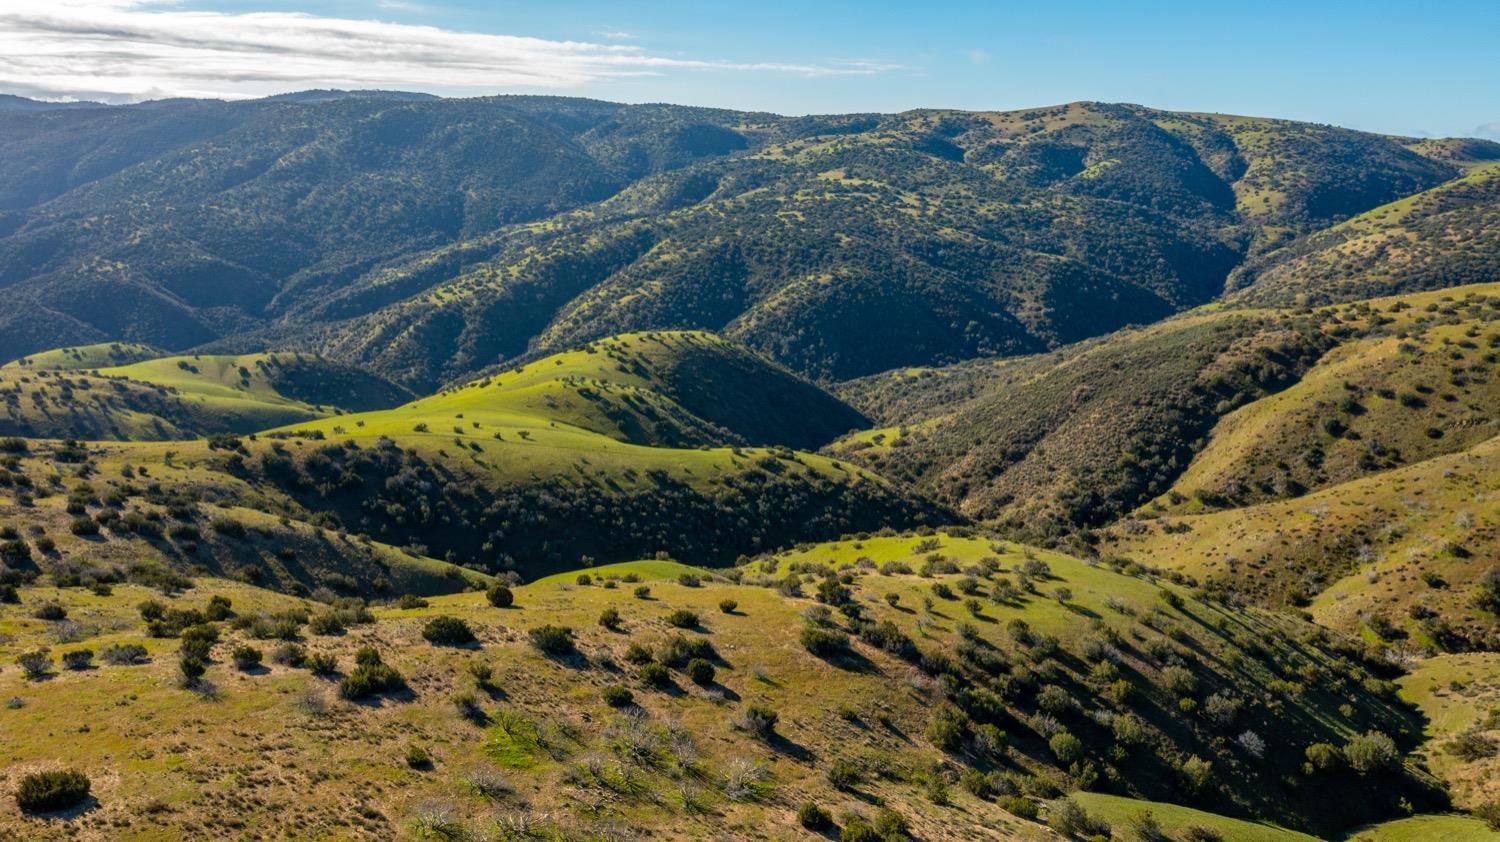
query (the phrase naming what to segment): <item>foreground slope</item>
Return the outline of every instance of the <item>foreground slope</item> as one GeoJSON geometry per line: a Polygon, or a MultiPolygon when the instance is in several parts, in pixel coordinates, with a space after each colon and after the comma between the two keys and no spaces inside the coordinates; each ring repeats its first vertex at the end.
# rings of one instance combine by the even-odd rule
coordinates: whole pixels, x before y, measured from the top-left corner
{"type": "MultiPolygon", "coordinates": [[[[30,770],[67,764],[90,775],[94,801],[62,816],[22,815],[6,799],[0,826],[22,835],[64,832],[142,839],[273,821],[296,836],[345,838],[522,833],[577,840],[632,831],[670,838],[800,836],[796,811],[809,800],[826,808],[839,828],[866,822],[921,838],[1052,839],[1058,797],[1079,786],[1307,827],[1319,835],[1394,815],[1401,798],[1420,811],[1442,804],[1420,772],[1388,754],[1364,771],[1301,769],[1307,745],[1326,741],[1333,752],[1379,729],[1406,746],[1417,723],[1362,661],[1357,647],[1297,620],[1196,601],[1178,587],[1113,572],[1068,557],[975,538],[938,534],[858,538],[764,558],[720,575],[662,561],[614,566],[516,588],[512,608],[495,608],[478,592],[377,607],[367,617],[344,604],[347,632],[326,634],[328,606],[213,578],[155,593],[136,583],[57,587],[51,576],[21,585],[18,605],[0,605],[1,651],[7,658],[47,643],[57,653],[92,648],[98,665],[28,681],[18,668],[0,674],[8,706],[3,788],[30,770]],[[135,605],[150,597],[169,609],[206,608],[214,594],[230,600],[203,678],[179,682],[176,640],[148,635],[135,605]],[[351,699],[356,649],[371,646],[401,677],[400,686],[351,699]],[[294,637],[306,655],[332,656],[336,671],[315,674],[266,634],[294,637]],[[440,616],[464,621],[475,640],[433,641],[431,621],[440,616]],[[73,624],[63,641],[58,622],[32,618],[36,605],[57,602],[73,624]],[[118,643],[145,647],[133,666],[104,661],[101,654],[118,643]],[[233,664],[230,653],[246,645],[274,655],[257,666],[233,664]],[[973,616],[945,592],[973,590],[977,600],[973,616]]],[[[1079,800],[1103,816],[1101,801],[1079,800]]]]}

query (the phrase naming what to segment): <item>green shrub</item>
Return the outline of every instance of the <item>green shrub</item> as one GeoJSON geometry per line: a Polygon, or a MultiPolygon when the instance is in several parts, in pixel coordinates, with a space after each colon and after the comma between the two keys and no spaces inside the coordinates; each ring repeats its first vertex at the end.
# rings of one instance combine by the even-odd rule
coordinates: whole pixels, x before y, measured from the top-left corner
{"type": "Polygon", "coordinates": [[[736,600],[727,598],[722,600],[718,604],[719,609],[722,613],[729,614],[733,614],[739,606],[736,600]]]}
{"type": "Polygon", "coordinates": [[[426,599],[414,594],[402,594],[396,602],[396,606],[400,609],[405,610],[413,610],[428,607],[430,603],[426,599]]]}
{"type": "Polygon", "coordinates": [[[740,729],[763,739],[768,739],[774,735],[775,729],[779,716],[775,710],[764,705],[758,704],[750,704],[738,718],[735,723],[740,729]]]}
{"type": "Polygon", "coordinates": [[[61,657],[62,664],[67,669],[77,671],[91,669],[94,656],[93,650],[82,649],[64,653],[61,657]]]}
{"type": "Polygon", "coordinates": [[[21,810],[32,813],[57,811],[77,805],[89,797],[91,786],[89,778],[82,772],[70,769],[35,772],[22,776],[16,792],[16,801],[21,810]]]}
{"type": "Polygon", "coordinates": [[[306,664],[308,656],[304,647],[294,642],[284,642],[271,651],[270,659],[273,663],[296,668],[306,664]]]}
{"type": "Polygon", "coordinates": [[[600,626],[613,631],[617,631],[622,625],[621,615],[614,606],[604,608],[601,612],[598,621],[600,626]]]}
{"type": "Polygon", "coordinates": [[[839,837],[840,842],[882,842],[881,836],[869,822],[862,818],[855,817],[849,820],[841,831],[839,837]]]}
{"type": "Polygon", "coordinates": [[[528,638],[531,645],[544,654],[555,657],[571,654],[574,650],[573,634],[571,628],[548,624],[531,629],[528,633],[528,638]]]}
{"type": "Polygon", "coordinates": [[[640,585],[633,590],[634,596],[638,599],[646,599],[650,598],[651,588],[645,585],[640,585]]]}
{"type": "Polygon", "coordinates": [[[638,677],[647,685],[658,688],[670,686],[672,682],[670,672],[664,664],[651,662],[640,665],[637,672],[638,677]]]}
{"type": "Polygon", "coordinates": [[[668,615],[666,619],[667,623],[673,627],[687,629],[696,628],[699,624],[699,617],[697,613],[688,609],[676,609],[668,615]]]}
{"type": "Polygon", "coordinates": [[[65,608],[56,602],[47,602],[38,606],[33,612],[33,617],[43,620],[50,621],[60,621],[67,618],[67,612],[65,608]]]}
{"type": "Polygon", "coordinates": [[[800,806],[797,813],[797,820],[804,828],[817,832],[822,832],[829,829],[834,825],[830,812],[812,801],[807,801],[800,806]]]}
{"type": "Polygon", "coordinates": [[[714,665],[706,659],[700,658],[693,658],[687,663],[685,671],[690,680],[699,685],[704,686],[712,684],[716,673],[714,665]]]}
{"type": "Polygon", "coordinates": [[[185,684],[193,684],[206,673],[206,665],[203,659],[193,655],[184,655],[179,660],[179,673],[185,684]]]}
{"type": "Polygon", "coordinates": [[[423,627],[422,635],[427,641],[435,645],[459,646],[474,642],[476,638],[468,624],[460,618],[443,615],[431,618],[423,627]]]}
{"type": "Polygon", "coordinates": [[[407,751],[405,757],[405,761],[408,767],[414,769],[425,769],[432,766],[432,759],[428,752],[420,746],[412,746],[407,751]]]}
{"type": "Polygon", "coordinates": [[[339,692],[344,698],[354,700],[398,691],[407,687],[404,678],[393,668],[383,662],[377,650],[370,647],[362,647],[356,654],[357,666],[339,682],[339,692]]]}
{"type": "Polygon", "coordinates": [[[850,763],[842,759],[838,759],[832,763],[826,773],[826,778],[831,785],[839,789],[846,789],[855,785],[859,782],[861,777],[857,768],[850,763]]]}
{"type": "Polygon", "coordinates": [[[241,670],[249,670],[259,667],[262,661],[262,652],[257,648],[247,645],[240,645],[233,649],[231,657],[236,667],[241,670]]]}
{"type": "Polygon", "coordinates": [[[229,619],[233,616],[231,599],[221,595],[214,595],[210,599],[204,613],[207,620],[214,621],[221,621],[229,619]]]}
{"type": "Polygon", "coordinates": [[[840,632],[813,626],[806,626],[802,630],[798,639],[807,651],[820,657],[830,657],[839,655],[848,651],[849,641],[848,636],[840,632]]]}
{"type": "Polygon", "coordinates": [[[306,657],[305,665],[314,675],[329,676],[337,674],[338,666],[336,656],[330,653],[311,653],[306,657]]]}
{"type": "Polygon", "coordinates": [[[619,685],[608,685],[601,692],[602,697],[606,704],[615,708],[630,706],[634,701],[633,695],[629,689],[619,685]]]}
{"type": "Polygon", "coordinates": [[[1064,763],[1070,763],[1080,758],[1083,753],[1083,744],[1077,737],[1065,731],[1061,731],[1053,735],[1048,742],[1049,747],[1054,755],[1060,761],[1064,763]]]}
{"type": "Polygon", "coordinates": [[[488,601],[493,607],[500,608],[507,608],[512,606],[514,601],[514,596],[510,588],[503,584],[499,583],[495,583],[489,587],[485,594],[488,601]]]}
{"type": "Polygon", "coordinates": [[[926,730],[927,737],[936,746],[945,751],[953,752],[962,747],[968,724],[968,718],[962,711],[950,704],[942,704],[934,711],[926,730]]]}
{"type": "Polygon", "coordinates": [[[873,826],[880,838],[886,842],[897,842],[908,839],[910,834],[910,828],[906,818],[888,807],[883,806],[879,809],[873,826]]]}
{"type": "Polygon", "coordinates": [[[51,670],[51,659],[49,651],[45,647],[33,651],[24,653],[17,657],[17,664],[21,667],[26,678],[32,680],[38,680],[48,675],[51,670]]]}
{"type": "Polygon", "coordinates": [[[128,665],[144,663],[148,660],[148,653],[145,647],[138,644],[111,644],[103,649],[100,654],[101,659],[110,665],[128,665]]]}
{"type": "Polygon", "coordinates": [[[1039,814],[1039,806],[1035,800],[1019,795],[1003,795],[998,798],[996,803],[1003,809],[1016,816],[1030,820],[1035,821],[1039,814]]]}
{"type": "Polygon", "coordinates": [[[346,628],[341,618],[335,611],[323,611],[311,617],[308,622],[308,630],[315,635],[333,636],[345,634],[346,628]]]}
{"type": "Polygon", "coordinates": [[[1393,740],[1382,732],[1372,730],[1350,739],[1343,748],[1343,756],[1350,767],[1360,774],[1367,774],[1391,768],[1399,764],[1400,754],[1393,740]]]}

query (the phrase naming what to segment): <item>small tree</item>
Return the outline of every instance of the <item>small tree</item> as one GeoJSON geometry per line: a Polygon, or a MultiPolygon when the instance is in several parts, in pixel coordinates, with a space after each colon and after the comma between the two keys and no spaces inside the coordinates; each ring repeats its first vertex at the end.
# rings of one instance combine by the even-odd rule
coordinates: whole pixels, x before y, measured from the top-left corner
{"type": "Polygon", "coordinates": [[[495,583],[489,587],[485,594],[488,601],[493,607],[500,608],[507,608],[512,606],[514,601],[514,597],[511,589],[504,584],[500,583],[495,583]]]}
{"type": "Polygon", "coordinates": [[[18,656],[17,663],[22,669],[26,677],[31,680],[40,680],[49,674],[51,670],[51,659],[49,651],[45,647],[18,656]]]}
{"type": "Polygon", "coordinates": [[[1368,774],[1393,767],[1399,762],[1400,756],[1394,741],[1387,735],[1379,731],[1372,730],[1351,738],[1344,748],[1343,754],[1350,767],[1360,774],[1368,774]]]}

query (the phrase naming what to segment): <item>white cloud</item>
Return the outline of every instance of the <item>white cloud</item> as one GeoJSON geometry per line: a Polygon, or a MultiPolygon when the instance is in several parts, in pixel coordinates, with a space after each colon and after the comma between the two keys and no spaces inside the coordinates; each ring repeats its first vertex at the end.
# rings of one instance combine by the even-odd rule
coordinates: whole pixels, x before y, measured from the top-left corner
{"type": "Polygon", "coordinates": [[[228,13],[184,10],[156,0],[3,0],[0,4],[0,90],[47,97],[75,96],[120,102],[168,96],[251,97],[310,87],[417,89],[445,93],[485,93],[518,88],[566,89],[604,80],[679,72],[770,72],[811,77],[876,74],[897,66],[873,61],[833,61],[817,63],[740,62],[655,55],[638,46],[452,31],[433,27],[282,12],[228,13]]]}
{"type": "Polygon", "coordinates": [[[1500,141],[1500,122],[1494,122],[1479,125],[1475,129],[1476,135],[1483,138],[1500,141]]]}
{"type": "Polygon", "coordinates": [[[986,64],[990,61],[991,56],[987,51],[980,49],[972,49],[966,55],[970,62],[977,66],[986,64]]]}
{"type": "Polygon", "coordinates": [[[610,40],[635,40],[638,36],[630,32],[618,29],[604,29],[599,32],[600,37],[610,40]]]}

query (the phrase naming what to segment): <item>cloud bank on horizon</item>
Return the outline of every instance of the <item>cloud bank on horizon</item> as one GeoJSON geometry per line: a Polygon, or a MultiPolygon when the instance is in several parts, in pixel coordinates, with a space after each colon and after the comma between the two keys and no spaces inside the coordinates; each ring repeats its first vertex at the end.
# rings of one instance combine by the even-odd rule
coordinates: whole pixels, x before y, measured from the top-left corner
{"type": "MultiPolygon", "coordinates": [[[[479,95],[520,88],[564,91],[604,80],[682,72],[768,73],[806,77],[871,75],[897,69],[897,65],[862,60],[830,60],[810,63],[750,62],[658,55],[638,46],[456,31],[429,26],[317,16],[294,12],[231,13],[174,9],[171,0],[6,0],[0,7],[0,90],[43,99],[80,98],[116,103],[175,97],[247,98],[307,88],[397,88],[455,95],[479,95]]],[[[610,31],[600,37],[618,42],[624,33],[610,31]]]]}

